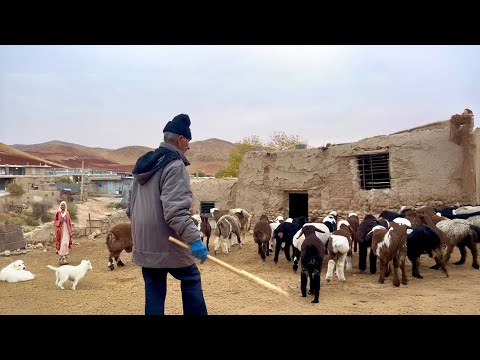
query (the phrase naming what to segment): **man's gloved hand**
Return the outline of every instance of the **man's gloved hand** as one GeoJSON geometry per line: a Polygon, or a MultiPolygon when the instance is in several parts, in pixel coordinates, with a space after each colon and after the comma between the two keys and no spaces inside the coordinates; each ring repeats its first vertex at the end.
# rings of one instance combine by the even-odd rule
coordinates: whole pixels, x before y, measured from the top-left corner
{"type": "Polygon", "coordinates": [[[203,264],[207,258],[208,252],[206,247],[202,240],[199,239],[194,241],[189,245],[192,255],[197,258],[201,260],[200,264],[203,264]]]}

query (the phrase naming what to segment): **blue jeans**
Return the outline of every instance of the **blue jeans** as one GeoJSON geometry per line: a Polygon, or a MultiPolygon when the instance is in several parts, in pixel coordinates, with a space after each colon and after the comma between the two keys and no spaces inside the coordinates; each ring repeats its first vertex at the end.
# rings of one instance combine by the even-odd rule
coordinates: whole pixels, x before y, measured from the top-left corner
{"type": "Polygon", "coordinates": [[[167,289],[167,274],[169,273],[176,279],[181,281],[181,285],[183,308],[184,315],[208,315],[204,298],[201,286],[201,280],[200,273],[196,265],[194,264],[188,267],[169,269],[146,268],[142,267],[142,273],[144,278],[146,295],[145,315],[164,315],[164,308],[167,289]]]}

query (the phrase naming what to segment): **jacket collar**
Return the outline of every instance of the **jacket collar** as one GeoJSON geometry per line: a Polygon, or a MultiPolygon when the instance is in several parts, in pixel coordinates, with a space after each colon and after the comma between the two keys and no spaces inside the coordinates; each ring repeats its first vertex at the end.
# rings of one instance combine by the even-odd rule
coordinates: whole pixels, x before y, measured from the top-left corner
{"type": "Polygon", "coordinates": [[[190,163],[186,157],[177,147],[165,142],[161,142],[160,146],[158,147],[164,147],[177,152],[180,156],[185,165],[186,166],[190,165],[190,163]]]}

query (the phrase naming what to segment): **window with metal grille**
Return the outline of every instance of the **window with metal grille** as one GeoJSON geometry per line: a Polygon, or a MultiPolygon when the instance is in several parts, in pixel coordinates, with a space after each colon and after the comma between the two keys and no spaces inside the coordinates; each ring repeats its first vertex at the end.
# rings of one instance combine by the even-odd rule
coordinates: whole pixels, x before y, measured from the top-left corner
{"type": "Polygon", "coordinates": [[[367,190],[374,189],[391,188],[390,182],[389,163],[389,153],[384,153],[382,154],[361,155],[357,157],[360,182],[361,188],[367,190]]]}
{"type": "Polygon", "coordinates": [[[213,202],[200,202],[200,213],[203,214],[207,214],[208,217],[211,217],[210,209],[214,208],[215,207],[215,203],[213,202]]]}

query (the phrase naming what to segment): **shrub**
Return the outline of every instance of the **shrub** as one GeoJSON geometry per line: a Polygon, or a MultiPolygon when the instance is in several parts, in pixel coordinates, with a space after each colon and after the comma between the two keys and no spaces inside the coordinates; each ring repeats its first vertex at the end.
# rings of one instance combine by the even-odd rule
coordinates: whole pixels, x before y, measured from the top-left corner
{"type": "Polygon", "coordinates": [[[41,218],[42,223],[47,223],[53,221],[54,216],[55,215],[49,212],[46,213],[42,214],[40,220],[41,218]]]}
{"type": "Polygon", "coordinates": [[[23,217],[19,216],[11,216],[11,217],[5,220],[5,224],[10,224],[23,225],[24,223],[25,222],[23,217]]]}
{"type": "Polygon", "coordinates": [[[31,216],[27,216],[25,220],[25,224],[31,226],[36,226],[40,225],[38,218],[37,220],[33,215],[31,216]]]}
{"type": "Polygon", "coordinates": [[[75,203],[72,203],[68,204],[68,211],[72,220],[76,220],[77,218],[77,211],[78,209],[76,204],[75,203]]]}
{"type": "Polygon", "coordinates": [[[4,212],[0,212],[0,224],[9,224],[11,220],[14,216],[8,213],[4,212]]]}
{"type": "Polygon", "coordinates": [[[69,178],[71,177],[66,176],[62,176],[58,181],[58,182],[63,183],[73,183],[73,181],[69,178]]]}
{"type": "Polygon", "coordinates": [[[5,211],[10,212],[12,212],[16,214],[20,214],[28,208],[29,207],[25,204],[19,204],[13,201],[5,201],[4,207],[5,211]]]}
{"type": "Polygon", "coordinates": [[[44,200],[41,202],[37,202],[33,203],[32,208],[32,213],[34,218],[38,219],[42,219],[48,215],[48,210],[52,207],[52,203],[48,201],[44,200]]]}
{"type": "Polygon", "coordinates": [[[202,171],[199,171],[192,174],[196,177],[209,177],[211,176],[207,174],[202,171]]]}
{"type": "Polygon", "coordinates": [[[24,194],[25,192],[20,184],[18,184],[14,182],[13,182],[7,185],[7,192],[8,192],[13,196],[20,196],[24,194]]]}

